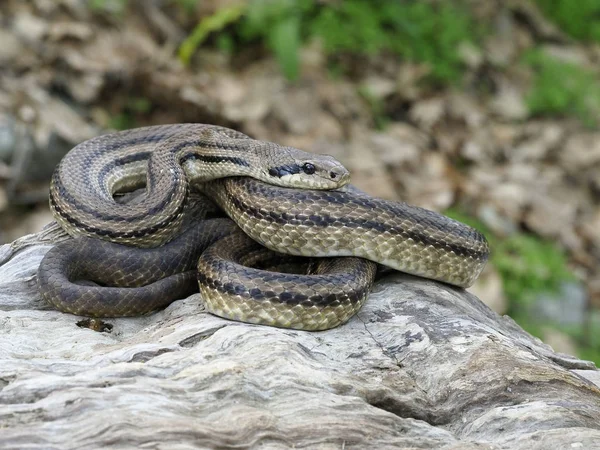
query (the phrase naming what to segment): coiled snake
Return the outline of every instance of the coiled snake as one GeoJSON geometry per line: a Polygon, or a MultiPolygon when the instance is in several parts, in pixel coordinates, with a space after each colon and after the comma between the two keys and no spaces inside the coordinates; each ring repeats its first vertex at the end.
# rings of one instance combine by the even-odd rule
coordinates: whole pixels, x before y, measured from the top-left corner
{"type": "Polygon", "coordinates": [[[196,278],[208,311],[234,320],[309,330],[327,329],[345,322],[363,305],[374,279],[378,263],[398,270],[464,287],[470,286],[482,270],[488,258],[488,244],[480,232],[437,213],[405,204],[373,198],[346,186],[350,174],[333,157],[306,153],[297,149],[257,140],[227,128],[198,124],[177,124],[142,128],[101,136],[79,144],[65,156],[53,174],[50,192],[50,206],[57,221],[74,239],[57,245],[47,253],[40,266],[37,276],[43,298],[60,310],[76,314],[107,317],[143,314],[197,291],[196,278]],[[235,221],[223,218],[197,220],[207,209],[204,204],[192,208],[187,191],[198,188],[235,221]],[[147,194],[126,204],[115,201],[114,194],[145,186],[147,194]]]}

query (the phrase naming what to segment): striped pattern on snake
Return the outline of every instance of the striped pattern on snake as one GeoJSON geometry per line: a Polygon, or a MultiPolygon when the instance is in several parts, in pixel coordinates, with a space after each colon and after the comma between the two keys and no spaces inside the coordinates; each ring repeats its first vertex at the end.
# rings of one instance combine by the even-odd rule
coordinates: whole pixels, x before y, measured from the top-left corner
{"type": "Polygon", "coordinates": [[[74,236],[83,235],[141,247],[152,247],[169,241],[176,235],[181,224],[189,185],[226,176],[249,176],[277,185],[317,189],[332,189],[346,184],[349,179],[348,171],[332,157],[307,153],[294,148],[252,139],[242,133],[222,127],[200,124],[176,124],[140,128],[97,137],[79,144],[63,158],[53,175],[50,190],[50,206],[56,219],[64,229],[74,236]],[[128,191],[146,186],[146,194],[140,201],[126,205],[115,204],[114,193],[128,191]]]}
{"type": "Polygon", "coordinates": [[[156,249],[141,249],[103,242],[102,277],[92,273],[96,263],[80,262],[99,254],[92,239],[58,245],[43,259],[38,275],[43,296],[57,308],[71,313],[99,316],[133,315],[151,311],[188,293],[188,288],[174,288],[180,283],[189,285],[190,277],[186,275],[199,257],[197,277],[208,311],[234,320],[310,330],[331,328],[347,321],[362,305],[374,280],[376,265],[370,260],[399,270],[465,287],[470,285],[484,268],[489,252],[485,238],[474,229],[433,212],[405,204],[376,199],[345,186],[349,173],[332,157],[308,154],[299,150],[255,140],[226,128],[189,124],[145,128],[103,136],[80,144],[65,157],[55,172],[51,189],[51,206],[58,222],[73,236],[83,235],[141,247],[152,247],[170,242],[156,249]],[[186,198],[190,186],[200,188],[234,220],[244,233],[232,225],[199,224],[179,236],[179,228],[186,215],[186,198]],[[145,185],[146,196],[122,206],[114,201],[113,194],[145,185]],[[144,271],[144,266],[160,277],[135,281],[144,288],[133,288],[126,272],[144,271]],[[79,278],[91,278],[101,286],[74,284],[79,278]],[[151,253],[164,266],[148,262],[151,253]],[[190,239],[200,243],[191,252],[190,239]],[[346,258],[306,259],[346,255],[346,258]],[[175,255],[185,254],[184,263],[175,255]],[[300,255],[295,259],[281,254],[300,255]]]}

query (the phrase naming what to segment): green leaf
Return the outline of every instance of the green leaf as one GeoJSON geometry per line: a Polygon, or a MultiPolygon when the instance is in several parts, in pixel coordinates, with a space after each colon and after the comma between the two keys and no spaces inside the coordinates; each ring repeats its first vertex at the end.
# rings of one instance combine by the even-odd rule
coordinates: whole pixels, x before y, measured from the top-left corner
{"type": "Polygon", "coordinates": [[[206,39],[211,33],[222,30],[228,25],[237,21],[246,12],[247,8],[246,3],[242,3],[233,5],[220,9],[213,14],[202,19],[194,29],[190,35],[184,40],[179,49],[179,59],[184,65],[188,65],[192,56],[196,50],[206,39]]]}

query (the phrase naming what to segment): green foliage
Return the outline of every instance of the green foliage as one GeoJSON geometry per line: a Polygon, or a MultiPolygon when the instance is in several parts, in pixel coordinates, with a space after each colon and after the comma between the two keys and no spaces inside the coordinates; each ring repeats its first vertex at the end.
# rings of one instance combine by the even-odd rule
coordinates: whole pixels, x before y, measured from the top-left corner
{"type": "Polygon", "coordinates": [[[596,0],[536,0],[536,2],[544,13],[560,27],[565,32],[575,38],[583,40],[591,40],[600,41],[600,1],[596,0]]]}
{"type": "Polygon", "coordinates": [[[316,17],[312,25],[312,30],[315,35],[321,37],[326,51],[330,52],[343,51],[369,54],[373,54],[388,47],[387,32],[381,28],[385,21],[383,21],[380,12],[367,2],[351,0],[329,8],[324,8],[316,17]]]}
{"type": "Polygon", "coordinates": [[[128,0],[88,0],[88,4],[91,10],[96,12],[109,14],[116,16],[122,16],[126,9],[128,4],[128,0]]]}
{"type": "Polygon", "coordinates": [[[149,99],[141,97],[129,97],[120,112],[111,116],[110,122],[109,122],[107,127],[118,130],[124,130],[134,128],[138,125],[135,116],[148,113],[152,108],[152,104],[149,99]]]}
{"type": "Polygon", "coordinates": [[[370,91],[367,86],[362,85],[358,87],[358,92],[368,104],[371,110],[371,114],[373,118],[374,124],[376,129],[380,130],[384,129],[387,124],[389,120],[386,114],[384,102],[370,91]]]}
{"type": "Polygon", "coordinates": [[[562,62],[550,56],[539,50],[534,50],[524,54],[524,62],[530,65],[537,73],[532,83],[532,87],[526,99],[530,112],[534,114],[558,116],[573,116],[577,117],[590,127],[597,124],[600,117],[600,80],[597,74],[574,64],[562,62]]]}
{"type": "Polygon", "coordinates": [[[390,1],[376,2],[361,0],[347,0],[327,8],[323,8],[316,16],[311,25],[312,34],[321,38],[327,52],[332,53],[341,51],[357,54],[375,54],[383,50],[413,61],[427,62],[430,66],[433,79],[445,82],[458,80],[462,70],[462,65],[458,52],[461,42],[474,42],[476,33],[472,19],[464,8],[457,6],[457,2],[442,2],[436,5],[421,1],[390,1]]]}
{"type": "Polygon", "coordinates": [[[198,4],[198,0],[171,0],[171,2],[175,5],[179,7],[184,11],[189,14],[193,13],[195,11],[198,4]]]}
{"type": "Polygon", "coordinates": [[[545,292],[555,292],[563,282],[573,280],[574,277],[568,267],[568,263],[565,252],[557,247],[553,242],[547,241],[530,234],[522,233],[517,233],[505,238],[498,238],[479,221],[458,211],[452,209],[444,213],[450,217],[472,226],[485,234],[489,241],[491,249],[491,262],[499,272],[502,278],[504,291],[511,300],[521,304],[531,301],[537,294],[545,292]]]}
{"type": "Polygon", "coordinates": [[[543,240],[535,236],[527,234],[514,234],[506,239],[498,242],[493,262],[502,276],[505,291],[509,298],[519,299],[523,302],[531,301],[536,294],[547,291],[555,292],[563,281],[573,280],[573,276],[568,268],[565,252],[558,249],[554,243],[543,240]]]}
{"type": "MultiPolygon", "coordinates": [[[[592,342],[588,345],[584,346],[578,350],[578,355],[581,359],[594,361],[598,367],[600,364],[600,340],[598,337],[600,334],[592,335],[592,342]]],[[[597,328],[600,327],[600,322],[599,324],[597,320],[595,324],[597,328]]]]}
{"type": "Polygon", "coordinates": [[[231,23],[236,22],[245,11],[246,7],[244,4],[238,4],[222,8],[213,14],[202,19],[194,29],[190,35],[184,40],[179,49],[179,57],[182,62],[187,65],[196,49],[204,42],[210,33],[221,30],[231,23]]]}
{"type": "MultiPolygon", "coordinates": [[[[345,54],[360,57],[386,52],[411,61],[428,63],[431,71],[430,76],[431,81],[446,83],[458,80],[463,69],[458,50],[462,42],[475,42],[480,32],[461,0],[453,2],[430,2],[419,0],[348,0],[324,3],[320,0],[249,0],[224,7],[209,16],[202,18],[179,48],[179,59],[187,65],[197,48],[213,36],[217,46],[228,53],[234,51],[236,44],[261,43],[274,54],[284,74],[291,80],[296,79],[299,73],[299,54],[302,44],[314,38],[319,39],[328,55],[345,54]]],[[[121,17],[126,10],[129,0],[88,0],[91,10],[121,17]]],[[[191,14],[197,7],[199,0],[170,0],[170,4],[191,14]]]]}
{"type": "MultiPolygon", "coordinates": [[[[105,13],[114,16],[121,17],[125,12],[129,4],[129,0],[87,0],[89,8],[94,12],[105,13]]],[[[170,0],[170,3],[188,13],[192,13],[196,8],[200,0],[170,0]]]]}
{"type": "Polygon", "coordinates": [[[111,117],[108,123],[108,128],[116,130],[125,130],[137,127],[137,124],[135,120],[131,114],[127,112],[120,112],[111,117]]]}
{"type": "Polygon", "coordinates": [[[297,78],[299,70],[298,55],[298,50],[300,47],[300,20],[296,17],[292,16],[274,24],[273,28],[269,33],[267,43],[269,47],[274,53],[284,74],[288,79],[293,80],[297,78]]]}
{"type": "Polygon", "coordinates": [[[240,23],[238,28],[239,38],[244,42],[258,41],[263,42],[269,50],[273,52],[283,72],[289,80],[297,79],[299,72],[299,52],[304,38],[303,31],[310,13],[314,6],[314,0],[282,0],[278,1],[266,0],[251,0],[247,14],[240,23]]]}
{"type": "Polygon", "coordinates": [[[283,71],[289,79],[296,79],[299,69],[299,52],[303,43],[314,38],[320,39],[328,55],[340,53],[361,56],[387,52],[409,60],[428,63],[431,68],[431,77],[433,81],[450,82],[458,79],[462,71],[462,65],[458,52],[460,43],[475,41],[477,32],[471,17],[459,2],[444,2],[437,4],[414,0],[401,1],[393,0],[349,0],[324,4],[317,0],[251,0],[243,6],[225,8],[202,20],[181,47],[180,54],[182,61],[187,62],[197,47],[204,42],[210,33],[217,31],[233,37],[225,42],[237,41],[243,43],[256,42],[263,43],[276,57],[283,71]],[[236,27],[226,27],[234,22],[236,27]]]}
{"type": "MultiPolygon", "coordinates": [[[[561,284],[576,279],[568,267],[567,255],[553,243],[525,233],[517,233],[505,238],[497,237],[478,220],[455,209],[446,211],[446,215],[478,229],[486,235],[491,247],[491,261],[501,276],[504,291],[510,301],[509,313],[520,325],[530,333],[539,337],[543,335],[544,327],[557,325],[553,324],[541,323],[539,319],[531,315],[528,305],[543,293],[555,293],[560,291],[561,284]]],[[[584,333],[580,327],[560,326],[561,331],[576,339],[581,345],[578,351],[580,357],[600,362],[600,334],[584,333]]],[[[593,330],[595,325],[600,330],[600,315],[590,318],[589,328],[593,330]]]]}

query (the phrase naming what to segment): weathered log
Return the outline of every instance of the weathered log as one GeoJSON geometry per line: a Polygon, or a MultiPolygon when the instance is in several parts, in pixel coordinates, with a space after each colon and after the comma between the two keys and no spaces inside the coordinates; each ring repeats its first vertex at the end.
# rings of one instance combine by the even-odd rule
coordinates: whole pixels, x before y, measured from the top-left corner
{"type": "Polygon", "coordinates": [[[302,332],[232,322],[204,313],[199,294],[174,303],[163,311],[142,317],[105,320],[113,326],[110,334],[76,326],[81,318],[52,310],[38,295],[35,274],[40,260],[53,243],[63,238],[55,227],[0,248],[0,340],[0,449],[140,448],[165,449],[218,448],[366,448],[523,449],[600,448],[600,371],[591,363],[558,353],[520,329],[509,317],[499,317],[470,293],[444,284],[396,273],[379,280],[362,311],[347,324],[326,332],[302,332]]]}

